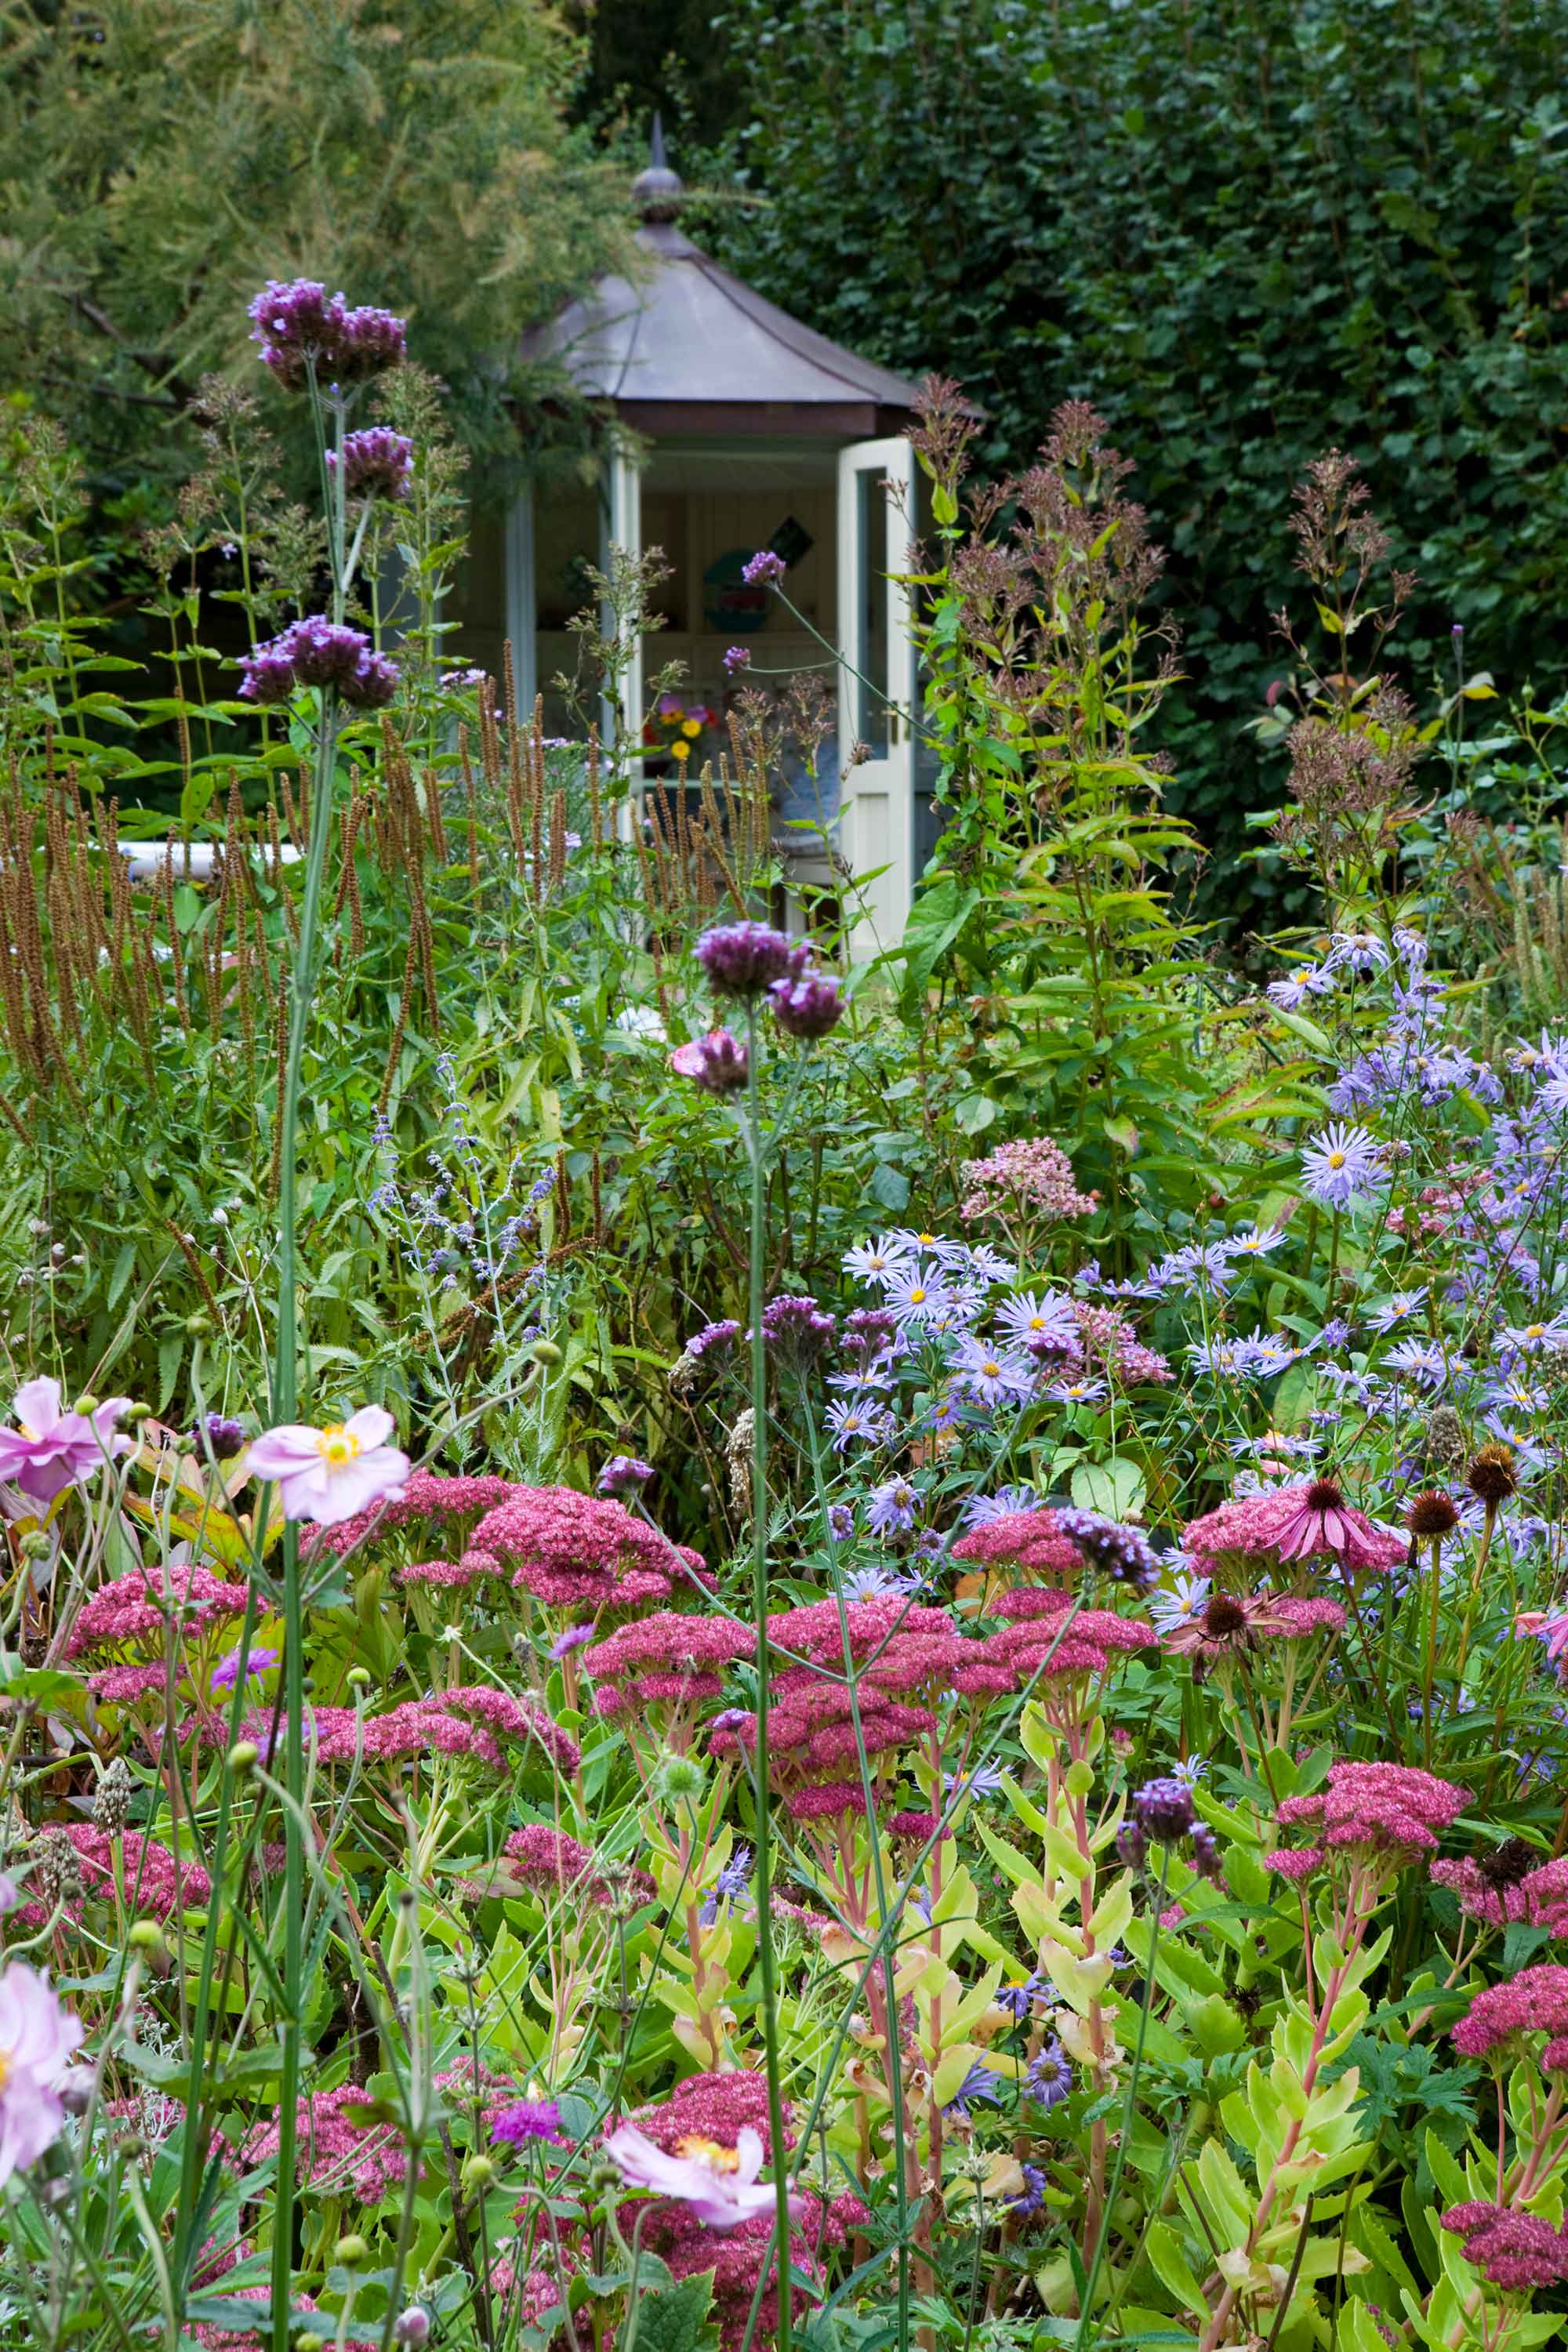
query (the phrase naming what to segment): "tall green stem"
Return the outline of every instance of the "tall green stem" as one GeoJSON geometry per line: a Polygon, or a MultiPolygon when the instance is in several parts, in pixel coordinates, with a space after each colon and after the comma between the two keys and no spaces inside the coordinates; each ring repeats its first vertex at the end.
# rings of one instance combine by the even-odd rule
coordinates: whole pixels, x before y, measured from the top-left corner
{"type": "Polygon", "coordinates": [[[752,1599],[758,1646],[758,1680],[754,1745],[755,1818],[754,1874],[762,2021],[772,2155],[776,2195],[775,2229],[778,2280],[777,2345],[780,2352],[790,2352],[791,2329],[789,2171],[785,2158],[771,1896],[772,1864],[769,1780],[768,1593],[767,1590],[766,1370],[763,1328],[766,1178],[761,1112],[760,1040],[754,1004],[747,1002],[747,1129],[751,1171],[749,1283],[752,1428],[752,1599]]]}
{"type": "MultiPolygon", "coordinates": [[[[304,1619],[297,1527],[289,1522],[282,1536],[284,1644],[284,1785],[292,1801],[285,1813],[284,1979],[292,2007],[283,2018],[272,2275],[274,2345],[286,2352],[291,2286],[296,2118],[300,2073],[304,1878],[303,1807],[304,1619]]],[[[296,1264],[298,1123],[302,1055],[313,989],[325,863],[331,822],[338,711],[336,688],[322,691],[300,940],[291,978],[289,1036],[279,1117],[279,1296],[270,1414],[275,1426],[293,1422],[297,1414],[299,1330],[296,1264]]]]}

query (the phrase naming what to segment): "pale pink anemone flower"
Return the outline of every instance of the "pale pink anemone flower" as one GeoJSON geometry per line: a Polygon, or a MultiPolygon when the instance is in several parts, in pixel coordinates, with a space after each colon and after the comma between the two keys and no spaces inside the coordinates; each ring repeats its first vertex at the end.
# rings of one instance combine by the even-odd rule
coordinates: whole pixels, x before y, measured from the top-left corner
{"type": "Polygon", "coordinates": [[[19,1960],[12,1960],[0,1976],[0,2186],[15,2172],[31,2167],[53,2142],[63,2126],[65,2111],[61,2095],[74,2071],[70,2062],[85,2032],[80,2020],[62,2006],[46,1977],[19,1960]]]}
{"type": "Polygon", "coordinates": [[[0,1429],[0,1480],[12,1482],[32,1501],[46,1506],[69,1485],[83,1483],[109,1459],[131,1450],[132,1440],[113,1434],[113,1424],[131,1405],[129,1397],[114,1397],[97,1406],[90,1415],[62,1411],[59,1382],[41,1376],[26,1383],[17,1391],[13,1408],[18,1427],[0,1429]]]}
{"type": "Polygon", "coordinates": [[[380,1407],[359,1409],[346,1423],[321,1428],[289,1423],[263,1433],[250,1445],[247,1466],[255,1479],[278,1483],[284,1517],[290,1521],[307,1519],[333,1527],[382,1499],[401,1494],[412,1469],[406,1454],[384,1442],[395,1427],[392,1416],[380,1407]]]}
{"type": "Polygon", "coordinates": [[[1187,1527],[1181,1540],[1184,1550],[1209,1560],[1232,1551],[1251,1557],[1270,1552],[1280,1561],[1326,1555],[1335,1557],[1347,1570],[1384,1572],[1406,1561],[1409,1549],[1408,1534],[1383,1528],[1346,1502],[1340,1486],[1329,1478],[1229,1500],[1187,1527]]]}
{"type": "MultiPolygon", "coordinates": [[[[763,2141],[755,2130],[742,2127],[732,2148],[694,2134],[679,2139],[673,2153],[667,2153],[635,2126],[625,2123],[605,2140],[605,2152],[619,2169],[626,2185],[682,2201],[700,2222],[721,2231],[775,2210],[775,2187],[757,2182],[763,2158],[763,2141]]],[[[792,2215],[798,2219],[805,2201],[794,2191],[788,2200],[792,2215]]]]}

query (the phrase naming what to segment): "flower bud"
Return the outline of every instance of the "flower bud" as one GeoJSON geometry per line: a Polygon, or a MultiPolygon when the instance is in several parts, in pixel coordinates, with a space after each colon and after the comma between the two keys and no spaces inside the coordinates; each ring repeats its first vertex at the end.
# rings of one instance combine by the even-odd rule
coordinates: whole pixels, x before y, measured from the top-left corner
{"type": "Polygon", "coordinates": [[[75,1401],[72,1410],[75,1414],[84,1418],[90,1417],[99,1408],[100,1400],[92,1393],[85,1392],[75,1401]]]}
{"type": "Polygon", "coordinates": [[[333,2251],[333,2261],[340,2266],[352,2269],[361,2264],[368,2258],[369,2249],[365,2238],[356,2233],[339,2238],[333,2251]]]}
{"type": "Polygon", "coordinates": [[[164,1939],[161,1925],[153,1919],[141,1919],[133,1923],[129,1932],[128,1941],[132,1949],[152,1953],[159,1953],[164,1949],[164,1939]]]}
{"type": "Polygon", "coordinates": [[[490,2158],[479,2153],[468,2157],[463,2165],[460,2177],[464,2189],[476,2192],[482,2192],[491,2185],[496,2176],[496,2167],[490,2158]]]}
{"type": "Polygon", "coordinates": [[[414,2305],[405,2310],[395,2324],[394,2336],[396,2342],[410,2347],[410,2352],[421,2352],[429,2340],[431,2326],[429,2315],[421,2305],[414,2305]]]}
{"type": "Polygon", "coordinates": [[[19,1547],[25,1558],[42,1559],[49,1557],[54,1549],[52,1539],[42,1528],[35,1528],[27,1531],[21,1538],[19,1547]]]}
{"type": "Polygon", "coordinates": [[[295,2338],[295,2352],[325,2352],[325,2342],[320,2334],[313,2332],[306,2332],[295,2338]]]}
{"type": "Polygon", "coordinates": [[[562,1349],[556,1343],[542,1338],[534,1342],[531,1351],[532,1359],[535,1362],[547,1367],[558,1366],[563,1360],[562,1349]]]}
{"type": "Polygon", "coordinates": [[[238,1777],[247,1776],[258,1760],[259,1749],[254,1741],[243,1740],[237,1743],[228,1752],[226,1761],[231,1771],[238,1777]]]}
{"type": "Polygon", "coordinates": [[[366,1687],[372,1683],[373,1677],[369,1670],[362,1665],[355,1665],[347,1671],[346,1681],[350,1686],[356,1689],[366,1687]]]}
{"type": "Polygon", "coordinates": [[[187,1318],[184,1326],[185,1333],[188,1338],[198,1340],[213,1337],[215,1327],[211,1318],[205,1311],[197,1310],[187,1318]]]}

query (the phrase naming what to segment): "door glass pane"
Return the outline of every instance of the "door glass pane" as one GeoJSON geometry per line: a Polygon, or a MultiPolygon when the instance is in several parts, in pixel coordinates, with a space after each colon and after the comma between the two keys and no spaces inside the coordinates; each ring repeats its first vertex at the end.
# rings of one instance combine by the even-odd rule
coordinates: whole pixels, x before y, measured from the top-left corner
{"type": "Polygon", "coordinates": [[[579,735],[583,722],[571,712],[568,700],[552,682],[561,674],[573,677],[577,667],[578,641],[568,626],[574,616],[595,604],[589,569],[600,563],[600,500],[595,486],[569,480],[542,487],[535,509],[536,680],[544,703],[543,722],[545,735],[579,735]]]}
{"type": "Polygon", "coordinates": [[[887,704],[889,675],[889,650],[888,639],[888,549],[887,500],[879,467],[871,467],[856,473],[858,548],[857,585],[861,603],[859,617],[859,665],[863,681],[858,688],[858,733],[873,759],[886,758],[889,748],[887,704]]]}

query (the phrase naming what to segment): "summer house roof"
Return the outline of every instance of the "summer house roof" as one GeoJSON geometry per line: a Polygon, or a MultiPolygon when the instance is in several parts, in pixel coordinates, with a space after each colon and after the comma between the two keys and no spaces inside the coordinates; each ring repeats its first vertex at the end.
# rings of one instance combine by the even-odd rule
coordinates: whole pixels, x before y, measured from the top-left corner
{"type": "Polygon", "coordinates": [[[609,275],[547,325],[524,336],[523,357],[561,360],[582,390],[612,401],[629,424],[647,433],[818,434],[847,439],[902,429],[916,395],[914,384],[807,328],[715,263],[674,224],[682,184],[666,163],[656,125],[653,163],[635,185],[645,220],[635,235],[652,266],[642,283],[609,275]]]}

